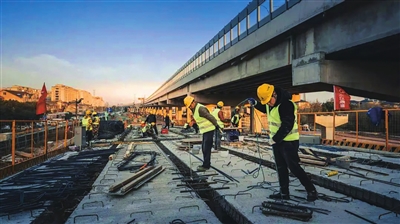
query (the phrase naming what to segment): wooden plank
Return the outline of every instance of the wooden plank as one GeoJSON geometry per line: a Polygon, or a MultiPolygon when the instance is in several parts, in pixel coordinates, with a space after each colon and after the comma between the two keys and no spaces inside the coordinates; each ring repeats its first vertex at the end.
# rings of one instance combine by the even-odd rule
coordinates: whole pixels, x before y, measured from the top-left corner
{"type": "Polygon", "coordinates": [[[155,167],[151,166],[149,166],[140,171],[136,173],[132,176],[124,180],[119,183],[113,185],[109,187],[109,192],[113,192],[118,190],[120,188],[124,186],[135,179],[143,175],[155,167]]]}
{"type": "Polygon", "coordinates": [[[33,158],[33,155],[30,153],[28,153],[20,151],[15,151],[15,154],[19,156],[29,158],[33,158]]]}
{"type": "Polygon", "coordinates": [[[130,182],[125,186],[122,187],[121,190],[122,193],[127,192],[133,188],[133,187],[149,177],[153,175],[159,171],[163,168],[161,165],[159,165],[149,172],[139,177],[131,182],[130,182]]]}

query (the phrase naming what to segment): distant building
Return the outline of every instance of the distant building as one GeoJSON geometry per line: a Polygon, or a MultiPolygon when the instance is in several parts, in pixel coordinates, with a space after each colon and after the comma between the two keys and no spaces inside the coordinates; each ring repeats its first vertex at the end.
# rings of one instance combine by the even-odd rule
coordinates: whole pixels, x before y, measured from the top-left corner
{"type": "MultiPolygon", "coordinates": [[[[69,111],[75,114],[76,108],[75,101],[83,98],[82,102],[78,106],[78,113],[83,113],[87,108],[105,107],[105,103],[102,97],[96,96],[92,96],[90,92],[83,90],[79,90],[65,85],[59,84],[54,85],[56,86],[52,86],[50,90],[48,90],[47,106],[49,111],[55,112],[64,111],[69,111]]],[[[40,97],[41,93],[41,89],[36,89],[28,87],[23,86],[13,85],[12,87],[8,87],[0,90],[0,100],[15,100],[19,102],[37,102],[40,97]]]]}
{"type": "Polygon", "coordinates": [[[37,98],[32,94],[26,92],[3,89],[4,90],[0,90],[0,93],[1,99],[5,101],[10,100],[14,100],[20,102],[33,102],[37,101],[37,98]]]}
{"type": "Polygon", "coordinates": [[[80,113],[79,111],[83,110],[83,106],[81,105],[86,105],[94,107],[102,107],[106,106],[104,100],[100,97],[91,95],[90,92],[83,90],[79,90],[65,85],[59,84],[51,87],[51,99],[52,101],[61,102],[60,107],[61,110],[64,106],[65,110],[75,113],[75,106],[76,108],[75,101],[81,99],[83,99],[81,103],[78,105],[78,113],[80,113]]]}

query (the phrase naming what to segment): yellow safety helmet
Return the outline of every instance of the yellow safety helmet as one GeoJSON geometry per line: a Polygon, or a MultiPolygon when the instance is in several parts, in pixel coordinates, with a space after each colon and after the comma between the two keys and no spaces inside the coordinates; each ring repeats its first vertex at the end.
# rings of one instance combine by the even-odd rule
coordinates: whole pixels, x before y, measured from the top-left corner
{"type": "Polygon", "coordinates": [[[93,116],[97,115],[97,112],[94,111],[92,114],[93,116]]]}
{"type": "Polygon", "coordinates": [[[151,122],[151,125],[154,126],[155,124],[155,122],[151,122]]]}
{"type": "Polygon", "coordinates": [[[218,107],[223,107],[224,105],[223,101],[219,101],[217,104],[218,107]]]}
{"type": "Polygon", "coordinates": [[[263,105],[267,104],[270,100],[273,94],[274,90],[274,86],[269,84],[263,84],[258,87],[257,92],[258,97],[263,105]]]}
{"type": "Polygon", "coordinates": [[[144,124],[145,122],[146,121],[141,121],[141,124],[144,124]]]}
{"type": "Polygon", "coordinates": [[[234,108],[237,110],[241,109],[237,106],[234,108]]]}
{"type": "Polygon", "coordinates": [[[86,113],[86,115],[91,115],[92,114],[91,110],[87,110],[86,113]]]}
{"type": "Polygon", "coordinates": [[[186,96],[184,99],[184,104],[188,109],[189,107],[192,103],[194,100],[195,99],[191,96],[186,96]]]}

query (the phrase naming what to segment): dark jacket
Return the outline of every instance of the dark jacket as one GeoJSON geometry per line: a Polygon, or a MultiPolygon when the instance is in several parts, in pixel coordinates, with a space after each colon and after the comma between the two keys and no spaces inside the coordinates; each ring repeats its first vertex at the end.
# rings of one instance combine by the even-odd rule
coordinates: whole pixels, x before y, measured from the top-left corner
{"type": "MultiPolygon", "coordinates": [[[[283,141],[283,140],[291,131],[295,122],[294,109],[295,109],[293,103],[290,101],[292,97],[291,93],[285,90],[278,87],[277,88],[276,86],[275,91],[277,95],[277,99],[276,102],[274,106],[275,107],[279,105],[280,105],[278,111],[282,122],[281,126],[273,137],[273,141],[277,143],[279,143],[283,141]]],[[[259,101],[255,106],[256,109],[264,113],[266,113],[266,105],[262,105],[259,101]]],[[[273,108],[273,107],[270,107],[270,111],[273,108]]]]}
{"type": "Polygon", "coordinates": [[[165,122],[168,126],[170,123],[170,119],[168,115],[166,115],[165,118],[165,122]]]}
{"type": "Polygon", "coordinates": [[[152,114],[148,115],[148,116],[145,121],[147,123],[152,123],[152,122],[156,123],[156,116],[157,115],[152,114]]]}

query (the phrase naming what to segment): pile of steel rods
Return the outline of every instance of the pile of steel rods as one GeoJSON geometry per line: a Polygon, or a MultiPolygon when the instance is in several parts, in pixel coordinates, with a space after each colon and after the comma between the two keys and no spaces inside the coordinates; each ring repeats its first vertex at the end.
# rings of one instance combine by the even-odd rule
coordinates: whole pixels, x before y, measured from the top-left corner
{"type": "Polygon", "coordinates": [[[82,195],[91,189],[92,184],[96,177],[96,173],[102,170],[108,160],[108,156],[116,151],[113,149],[94,151],[81,152],[80,154],[72,156],[65,160],[58,160],[54,159],[45,162],[40,165],[24,171],[0,183],[0,215],[5,215],[14,214],[22,211],[38,209],[45,209],[51,206],[55,202],[59,202],[71,195],[82,195]]]}

